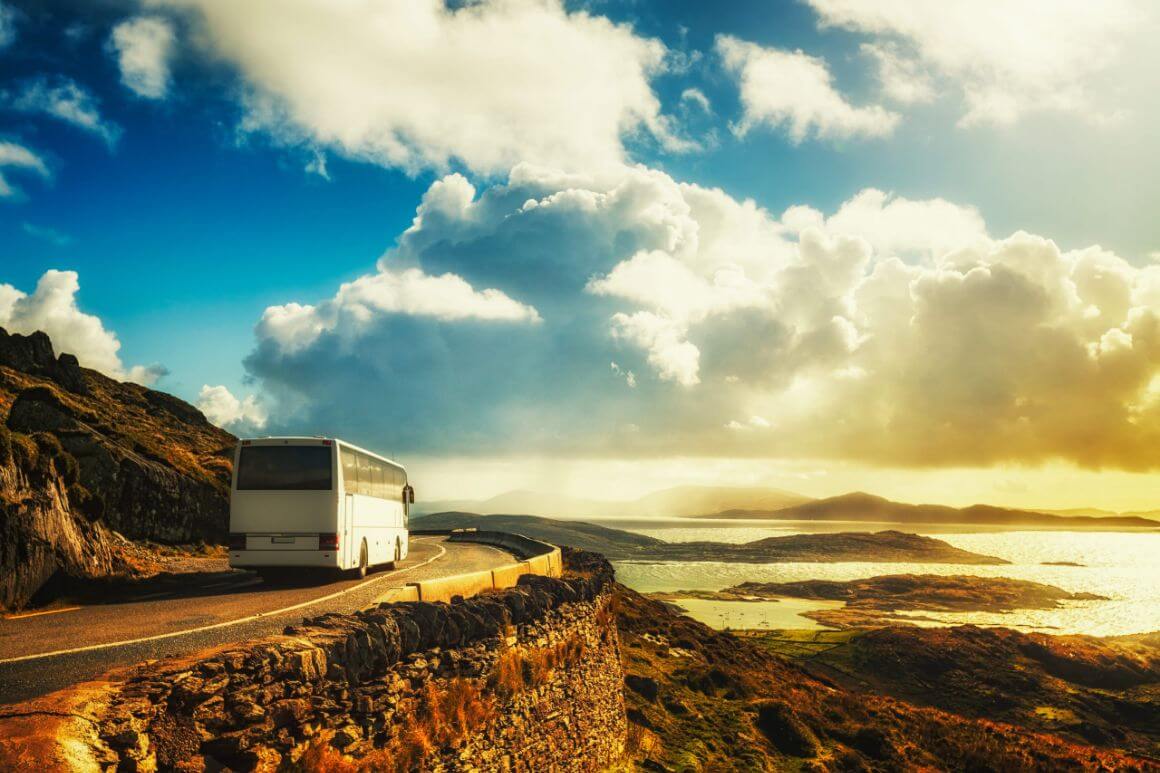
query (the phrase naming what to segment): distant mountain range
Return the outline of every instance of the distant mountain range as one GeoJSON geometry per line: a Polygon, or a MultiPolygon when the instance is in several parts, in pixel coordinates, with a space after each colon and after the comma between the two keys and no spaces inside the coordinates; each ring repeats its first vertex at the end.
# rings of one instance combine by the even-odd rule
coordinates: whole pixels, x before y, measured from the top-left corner
{"type": "Polygon", "coordinates": [[[773,509],[741,508],[718,512],[713,516],[719,518],[820,521],[851,521],[920,524],[961,524],[995,526],[1028,526],[1062,528],[1160,528],[1160,521],[1134,514],[1116,514],[1094,515],[1085,510],[1078,514],[1070,514],[1023,510],[986,505],[974,505],[963,508],[925,504],[916,505],[896,502],[862,491],[773,509]]]}
{"type": "Polygon", "coordinates": [[[566,519],[589,518],[613,518],[702,517],[766,520],[845,521],[915,524],[957,524],[989,526],[1031,526],[1045,528],[1113,529],[1118,528],[1160,528],[1160,511],[1120,513],[1094,509],[1060,510],[1029,510],[980,505],[958,508],[941,505],[902,503],[862,492],[817,499],[774,488],[681,486],[660,491],[630,501],[614,501],[578,498],[523,490],[509,492],[484,500],[446,500],[417,504],[415,513],[466,512],[486,515],[505,514],[524,514],[566,519]]]}
{"type": "Polygon", "coordinates": [[[631,518],[674,517],[713,514],[733,510],[774,510],[810,502],[810,497],[773,488],[682,486],[663,490],[630,501],[615,501],[579,498],[522,490],[512,491],[484,500],[449,500],[417,503],[415,509],[419,513],[433,513],[451,511],[471,512],[481,514],[531,514],[559,518],[583,518],[604,517],[631,518]]]}
{"type": "Polygon", "coordinates": [[[1007,560],[960,549],[934,538],[892,530],[773,536],[744,543],[700,542],[668,542],[647,536],[577,520],[559,520],[527,515],[484,515],[460,512],[442,512],[412,520],[413,530],[442,530],[469,528],[516,533],[554,543],[599,552],[611,560],[662,561],[705,561],[743,563],[856,561],[967,564],[1005,564],[1007,560]]]}

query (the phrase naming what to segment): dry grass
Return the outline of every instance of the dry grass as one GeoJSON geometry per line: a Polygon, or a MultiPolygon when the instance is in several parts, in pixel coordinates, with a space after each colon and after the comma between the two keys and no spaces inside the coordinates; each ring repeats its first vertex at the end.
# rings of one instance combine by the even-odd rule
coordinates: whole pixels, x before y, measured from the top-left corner
{"type": "Polygon", "coordinates": [[[296,764],[285,769],[310,773],[402,773],[421,769],[424,761],[441,749],[452,747],[494,718],[497,710],[495,698],[484,694],[473,680],[453,679],[440,689],[433,680],[426,684],[414,717],[402,721],[400,731],[386,746],[358,759],[347,756],[329,744],[333,734],[311,744],[296,764]]]}
{"type": "Polygon", "coordinates": [[[578,662],[584,656],[585,644],[582,638],[576,636],[548,647],[529,650],[519,649],[506,649],[501,653],[493,670],[487,680],[488,690],[502,697],[511,698],[524,690],[545,684],[559,668],[578,662]]]}
{"type": "Polygon", "coordinates": [[[500,654],[493,669],[483,682],[458,677],[440,685],[433,680],[425,684],[413,717],[401,719],[399,732],[386,746],[356,760],[345,755],[330,744],[331,735],[313,742],[295,765],[286,769],[308,773],[404,773],[422,769],[424,762],[441,750],[455,747],[496,717],[502,704],[526,690],[547,683],[558,669],[580,661],[585,651],[585,643],[581,637],[573,637],[548,647],[532,649],[506,648],[500,654]]]}

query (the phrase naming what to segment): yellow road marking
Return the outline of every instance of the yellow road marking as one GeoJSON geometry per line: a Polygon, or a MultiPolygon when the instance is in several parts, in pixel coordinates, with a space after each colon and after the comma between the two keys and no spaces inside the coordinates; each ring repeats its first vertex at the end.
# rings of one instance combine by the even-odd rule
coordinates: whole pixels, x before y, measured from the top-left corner
{"type": "Polygon", "coordinates": [[[17,614],[3,616],[7,620],[16,620],[52,614],[67,612],[81,609],[80,606],[69,607],[17,614]]]}

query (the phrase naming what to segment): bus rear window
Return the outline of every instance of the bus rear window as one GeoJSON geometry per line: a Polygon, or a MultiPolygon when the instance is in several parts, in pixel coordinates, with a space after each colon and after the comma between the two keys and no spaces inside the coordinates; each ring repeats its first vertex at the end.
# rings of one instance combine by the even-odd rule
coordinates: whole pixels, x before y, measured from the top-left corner
{"type": "Polygon", "coordinates": [[[333,486],[332,477],[332,460],[333,446],[246,446],[241,449],[237,479],[237,490],[331,490],[333,486]]]}

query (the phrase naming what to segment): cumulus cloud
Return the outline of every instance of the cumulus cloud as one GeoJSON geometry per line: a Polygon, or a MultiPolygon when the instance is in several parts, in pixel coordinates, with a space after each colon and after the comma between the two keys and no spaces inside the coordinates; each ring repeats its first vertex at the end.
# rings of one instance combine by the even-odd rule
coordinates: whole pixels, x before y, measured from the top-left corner
{"type": "Polygon", "coordinates": [[[346,156],[413,171],[459,163],[480,173],[504,173],[521,160],[576,170],[615,165],[624,159],[624,136],[645,134],[674,151],[692,147],[674,134],[649,81],[665,68],[665,48],[659,41],[641,38],[628,26],[580,11],[568,12],[560,0],[495,0],[458,4],[424,0],[402,3],[337,3],[324,0],[259,0],[241,3],[212,0],[165,0],[165,4],[191,12],[212,52],[235,66],[246,84],[244,129],[267,132],[281,142],[315,144],[346,156]]]}
{"type": "Polygon", "coordinates": [[[11,332],[26,334],[42,331],[49,335],[57,352],[74,353],[82,365],[98,370],[113,378],[149,384],[166,374],[166,369],[160,365],[124,367],[119,355],[121,344],[115,333],[106,329],[99,317],[80,311],[76,297],[79,287],[78,274],[73,271],[47,270],[39,280],[33,293],[29,295],[8,284],[0,284],[0,325],[11,332]]]}
{"type": "Polygon", "coordinates": [[[268,415],[264,406],[251,394],[239,399],[224,385],[202,385],[196,404],[197,408],[202,411],[210,422],[224,429],[245,434],[260,430],[266,426],[268,415]]]}
{"type": "Polygon", "coordinates": [[[1035,0],[949,0],[935,4],[920,0],[888,0],[869,4],[858,0],[808,0],[824,25],[837,26],[874,37],[875,45],[869,52],[877,58],[886,92],[896,99],[918,101],[929,95],[929,80],[935,77],[958,88],[964,102],[963,124],[1011,124],[1030,111],[1044,109],[1066,110],[1099,119],[1101,114],[1091,97],[1100,90],[1096,78],[1118,59],[1126,39],[1151,10],[1144,0],[1110,0],[1106,2],[1035,0]]]}
{"type": "Polygon", "coordinates": [[[108,43],[116,56],[123,84],[139,96],[148,99],[164,99],[167,95],[170,83],[170,60],[172,56],[175,40],[172,24],[166,19],[155,16],[140,16],[119,23],[112,32],[108,43]]]}
{"type": "Polygon", "coordinates": [[[861,51],[875,61],[879,80],[883,93],[892,100],[904,104],[924,103],[932,101],[935,96],[933,77],[921,67],[920,63],[902,53],[896,44],[876,44],[869,43],[861,45],[861,51]]]}
{"type": "Polygon", "coordinates": [[[12,108],[26,112],[48,115],[94,134],[112,148],[122,133],[120,126],[102,119],[96,98],[86,89],[68,78],[60,78],[50,81],[45,78],[38,78],[24,84],[20,91],[11,100],[12,108]]]}
{"type": "Polygon", "coordinates": [[[43,178],[48,178],[50,174],[47,165],[41,157],[24,146],[11,142],[0,141],[0,198],[14,198],[20,195],[21,191],[9,182],[5,173],[5,168],[29,171],[43,178]]]}
{"type": "Polygon", "coordinates": [[[982,217],[975,208],[956,204],[940,198],[921,200],[911,200],[875,189],[865,189],[843,204],[836,213],[825,220],[825,230],[831,233],[862,237],[882,255],[915,254],[929,257],[941,255],[955,249],[975,246],[988,240],[987,230],[982,217]]]}
{"type": "Polygon", "coordinates": [[[697,385],[700,380],[698,375],[700,354],[698,348],[686,339],[686,328],[671,318],[644,311],[631,314],[619,313],[613,314],[611,331],[614,339],[623,339],[648,351],[648,362],[656,371],[661,379],[675,382],[685,386],[697,385]]]}
{"type": "Polygon", "coordinates": [[[598,453],[614,440],[619,454],[665,454],[691,446],[706,454],[833,457],[900,465],[963,465],[1060,461],[1145,470],[1160,463],[1160,265],[1136,266],[1097,246],[1072,251],[1031,233],[995,238],[974,208],[939,199],[915,200],[871,189],[859,193],[830,213],[798,205],[777,216],[753,204],[640,166],[587,176],[523,164],[505,182],[479,190],[456,174],[431,185],[411,225],[381,258],[378,273],[340,288],[332,300],[313,306],[287,302],[264,316],[246,369],[271,404],[271,425],[334,427],[419,450],[598,453]],[[404,301],[412,290],[432,280],[439,290],[455,287],[455,303],[404,301]],[[610,370],[635,388],[616,388],[608,379],[610,370]],[[498,288],[494,306],[480,287],[498,288]]]}
{"type": "Polygon", "coordinates": [[[260,339],[272,341],[285,351],[292,352],[311,346],[323,335],[333,334],[348,343],[359,338],[366,330],[385,316],[398,315],[430,318],[443,321],[479,320],[517,322],[537,322],[541,320],[535,308],[518,302],[492,287],[478,292],[460,277],[449,273],[432,276],[415,267],[396,272],[385,268],[377,273],[363,276],[340,287],[335,297],[316,306],[293,303],[267,308],[258,324],[257,333],[260,339]]]}
{"type": "Polygon", "coordinates": [[[738,77],[743,114],[735,130],[743,135],[756,126],[765,125],[784,130],[795,144],[812,137],[827,140],[891,135],[899,120],[898,115],[879,106],[858,107],[851,104],[834,88],[832,76],[824,60],[807,55],[800,50],[791,52],[761,46],[722,34],[717,38],[716,47],[727,70],[738,77]]]}

